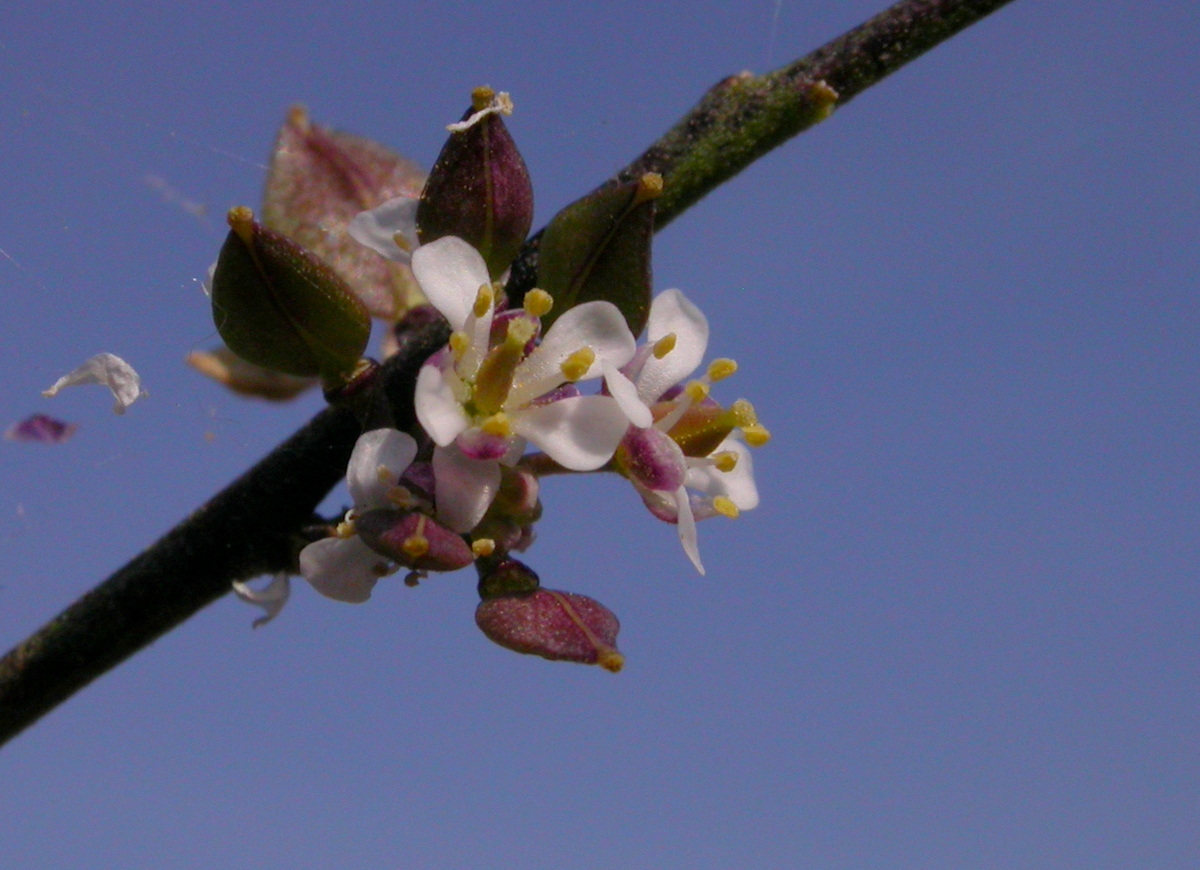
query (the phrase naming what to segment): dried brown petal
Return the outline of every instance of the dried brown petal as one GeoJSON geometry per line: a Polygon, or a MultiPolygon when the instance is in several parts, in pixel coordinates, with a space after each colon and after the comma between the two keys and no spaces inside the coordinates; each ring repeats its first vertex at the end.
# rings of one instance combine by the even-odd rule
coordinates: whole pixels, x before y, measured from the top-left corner
{"type": "Polygon", "coordinates": [[[282,233],[320,256],[346,281],[375,317],[394,319],[421,296],[408,268],[388,261],[349,237],[345,228],[356,215],[401,195],[419,197],[426,176],[416,164],[374,141],[311,123],[303,106],[293,107],[280,131],[272,153],[263,204],[263,225],[282,233]]]}

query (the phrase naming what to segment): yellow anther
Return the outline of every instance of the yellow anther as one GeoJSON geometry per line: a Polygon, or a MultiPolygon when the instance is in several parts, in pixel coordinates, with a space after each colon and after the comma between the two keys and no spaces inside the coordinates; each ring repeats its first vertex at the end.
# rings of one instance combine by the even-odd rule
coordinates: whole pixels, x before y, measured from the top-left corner
{"type": "Polygon", "coordinates": [[[652,355],[657,359],[661,360],[674,349],[677,343],[677,338],[676,334],[672,332],[664,336],[655,343],[652,350],[652,355]]]}
{"type": "Polygon", "coordinates": [[[495,295],[491,284],[483,284],[479,288],[473,307],[473,314],[478,318],[483,317],[493,306],[495,299],[495,295]]]}
{"type": "Polygon", "coordinates": [[[717,470],[726,473],[733,471],[737,467],[739,456],[735,451],[722,451],[715,454],[711,457],[717,470]]]}
{"type": "Polygon", "coordinates": [[[417,500],[408,488],[401,486],[393,486],[388,489],[386,496],[390,503],[403,508],[410,508],[416,506],[417,500]]]}
{"type": "Polygon", "coordinates": [[[231,229],[241,240],[246,245],[250,247],[253,243],[254,212],[247,206],[238,206],[229,210],[227,214],[227,221],[231,229]]]}
{"type": "Polygon", "coordinates": [[[471,545],[472,552],[476,558],[490,556],[495,550],[496,545],[494,540],[490,538],[480,538],[473,541],[471,545]]]}
{"type": "Polygon", "coordinates": [[[594,351],[589,347],[584,347],[571,354],[560,366],[560,370],[567,381],[572,382],[578,381],[585,376],[594,363],[596,356],[594,351]]]}
{"type": "Polygon", "coordinates": [[[768,443],[771,437],[770,432],[763,426],[756,424],[751,426],[743,427],[742,432],[747,443],[752,447],[759,447],[768,443]]]}
{"type": "Polygon", "coordinates": [[[609,647],[604,647],[598,651],[597,660],[597,664],[609,672],[616,673],[621,671],[625,660],[623,655],[619,652],[609,647]]]}
{"type": "Polygon", "coordinates": [[[744,399],[738,399],[731,405],[730,410],[733,414],[737,425],[744,428],[747,427],[757,425],[758,421],[755,410],[750,402],[744,399]]]}
{"type": "Polygon", "coordinates": [[[510,419],[504,412],[499,412],[487,418],[481,423],[480,428],[486,434],[498,437],[509,437],[512,433],[512,428],[510,419]]]}
{"type": "Polygon", "coordinates": [[[471,344],[470,338],[465,332],[459,331],[453,331],[449,340],[449,346],[456,361],[461,359],[471,344]]]}
{"type": "Polygon", "coordinates": [[[472,107],[473,111],[480,111],[488,107],[495,96],[494,90],[487,86],[481,86],[473,89],[471,96],[472,107]]]}
{"type": "Polygon", "coordinates": [[[694,402],[698,403],[703,401],[709,396],[710,390],[709,385],[701,381],[695,380],[688,383],[685,387],[684,391],[689,398],[694,402]]]}
{"type": "Polygon", "coordinates": [[[295,104],[288,108],[287,119],[288,124],[295,127],[304,132],[308,131],[310,124],[306,107],[301,104],[295,104]]]}
{"type": "Polygon", "coordinates": [[[712,506],[721,515],[733,519],[737,518],[741,513],[736,505],[728,498],[724,496],[718,496],[713,499],[712,506]]]}
{"type": "Polygon", "coordinates": [[[506,334],[506,340],[515,347],[523,350],[525,346],[534,336],[536,332],[536,327],[529,319],[518,317],[508,322],[506,334]]]}
{"type": "Polygon", "coordinates": [[[412,253],[412,247],[410,243],[403,233],[399,232],[393,233],[393,242],[403,251],[407,253],[412,253]]]}
{"type": "Polygon", "coordinates": [[[334,534],[337,538],[346,539],[354,536],[356,532],[354,522],[348,519],[338,524],[335,528],[334,534]]]}
{"type": "Polygon", "coordinates": [[[710,380],[716,382],[724,379],[730,376],[736,372],[738,367],[734,360],[727,358],[718,358],[710,363],[707,373],[710,380]]]}
{"type": "Polygon", "coordinates": [[[429,551],[429,541],[423,534],[414,534],[407,537],[401,546],[402,551],[411,559],[418,559],[426,555],[429,551]]]}
{"type": "Polygon", "coordinates": [[[634,200],[635,206],[645,202],[659,198],[663,194],[664,184],[663,176],[656,173],[645,173],[639,178],[634,200]]]}
{"type": "Polygon", "coordinates": [[[537,317],[545,316],[553,307],[553,296],[540,288],[534,288],[525,295],[523,306],[525,311],[531,315],[537,317]]]}

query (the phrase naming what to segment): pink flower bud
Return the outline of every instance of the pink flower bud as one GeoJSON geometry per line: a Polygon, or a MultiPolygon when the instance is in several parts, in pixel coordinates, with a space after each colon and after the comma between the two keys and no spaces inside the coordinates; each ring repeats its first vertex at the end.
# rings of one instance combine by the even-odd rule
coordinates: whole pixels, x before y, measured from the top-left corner
{"type": "Polygon", "coordinates": [[[533,189],[526,167],[499,111],[487,109],[497,96],[490,89],[480,88],[474,92],[471,107],[460,124],[455,124],[427,180],[417,212],[417,223],[420,242],[426,244],[448,235],[458,236],[476,248],[482,256],[492,277],[497,279],[507,269],[524,242],[533,218],[533,189]]]}
{"type": "Polygon", "coordinates": [[[364,543],[374,551],[406,567],[420,571],[454,571],[473,563],[474,555],[462,537],[422,512],[387,508],[367,511],[355,521],[356,528],[364,543]]]}
{"type": "Polygon", "coordinates": [[[623,668],[624,658],[615,645],[620,623],[614,614],[594,599],[578,594],[539,588],[531,592],[490,598],[480,602],[476,612],[476,624],[495,643],[517,652],[538,655],[550,660],[595,664],[615,673],[623,668]]]}

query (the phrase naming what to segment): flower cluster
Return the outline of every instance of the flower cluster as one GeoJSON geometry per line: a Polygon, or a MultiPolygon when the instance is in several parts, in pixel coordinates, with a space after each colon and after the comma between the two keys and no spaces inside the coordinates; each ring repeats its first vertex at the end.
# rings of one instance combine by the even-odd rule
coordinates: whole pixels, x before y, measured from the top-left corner
{"type": "MultiPolygon", "coordinates": [[[[594,194],[563,210],[542,235],[537,287],[522,294],[504,281],[529,229],[533,201],[527,173],[501,118],[512,111],[508,96],[480,88],[437,161],[420,198],[402,194],[360,214],[346,224],[349,236],[410,273],[418,292],[451,328],[449,342],[425,361],[415,381],[411,407],[419,425],[406,432],[375,423],[360,437],[349,462],[347,480],[353,507],[299,552],[299,571],[319,593],[344,602],[365,602],[379,579],[405,567],[407,582],[474,564],[479,575],[478,625],[494,641],[517,651],[620,669],[616,616],[590,597],[544,589],[533,571],[511,555],[530,547],[541,511],[538,481],[546,475],[604,472],[624,476],[654,517],[676,526],[684,552],[701,574],[696,521],[716,516],[735,517],[759,503],[749,450],[770,438],[744,399],[725,407],[712,398],[712,386],[737,371],[733,360],[715,359],[695,378],[708,350],[709,323],[700,310],[677,289],[649,298],[649,246],[660,179],[654,176],[594,194]]],[[[234,351],[271,370],[319,374],[332,401],[352,393],[365,369],[350,364],[364,341],[352,290],[343,300],[334,275],[321,285],[324,318],[317,345],[301,318],[312,299],[243,300],[256,285],[279,288],[286,255],[324,282],[322,268],[306,250],[290,254],[284,237],[252,223],[242,209],[215,272],[214,301],[221,292],[224,309],[262,318],[287,310],[276,347],[245,336],[270,334],[261,323],[218,324],[234,351]]],[[[237,594],[275,615],[287,597],[287,581],[278,577],[262,591],[238,583],[237,594]]]]}

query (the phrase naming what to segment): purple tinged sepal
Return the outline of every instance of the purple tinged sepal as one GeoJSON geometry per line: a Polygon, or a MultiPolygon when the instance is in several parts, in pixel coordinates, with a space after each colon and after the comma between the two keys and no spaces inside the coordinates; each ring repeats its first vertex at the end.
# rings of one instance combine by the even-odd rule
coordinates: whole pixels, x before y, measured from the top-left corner
{"type": "Polygon", "coordinates": [[[512,110],[506,94],[495,94],[490,88],[477,88],[472,95],[472,106],[460,123],[451,125],[451,132],[428,178],[417,209],[417,230],[420,243],[426,244],[446,236],[456,236],[468,242],[482,255],[492,279],[498,279],[507,269],[525,241],[533,218],[533,190],[527,168],[501,116],[512,110]]]}
{"type": "Polygon", "coordinates": [[[498,645],[520,653],[537,655],[550,660],[594,664],[614,673],[622,669],[625,659],[615,646],[620,624],[617,617],[600,603],[586,596],[541,588],[536,574],[524,564],[507,558],[483,576],[480,582],[481,602],[476,609],[476,623],[486,636],[498,645]]]}
{"type": "Polygon", "coordinates": [[[229,211],[230,232],[218,258],[212,281],[212,301],[215,326],[230,350],[250,363],[297,377],[319,376],[326,385],[336,385],[355,372],[370,335],[371,323],[365,306],[344,282],[325,262],[282,234],[257,223],[250,208],[238,207],[229,211]]]}
{"type": "Polygon", "coordinates": [[[662,193],[662,177],[648,172],[637,181],[604,187],[566,207],[553,218],[542,235],[539,250],[537,286],[554,298],[554,309],[542,319],[544,329],[571,307],[599,299],[610,302],[620,310],[633,334],[638,335],[646,325],[651,302],[651,243],[654,229],[655,201],[662,193]]]}
{"type": "Polygon", "coordinates": [[[415,571],[455,571],[474,562],[474,554],[462,537],[423,512],[390,508],[381,508],[366,512],[355,520],[355,528],[365,544],[377,553],[415,571]]]}
{"type": "Polygon", "coordinates": [[[641,429],[631,426],[614,455],[614,463],[621,473],[647,488],[652,490],[673,492],[684,484],[687,469],[683,452],[677,443],[667,434],[653,427],[641,429]]]}

